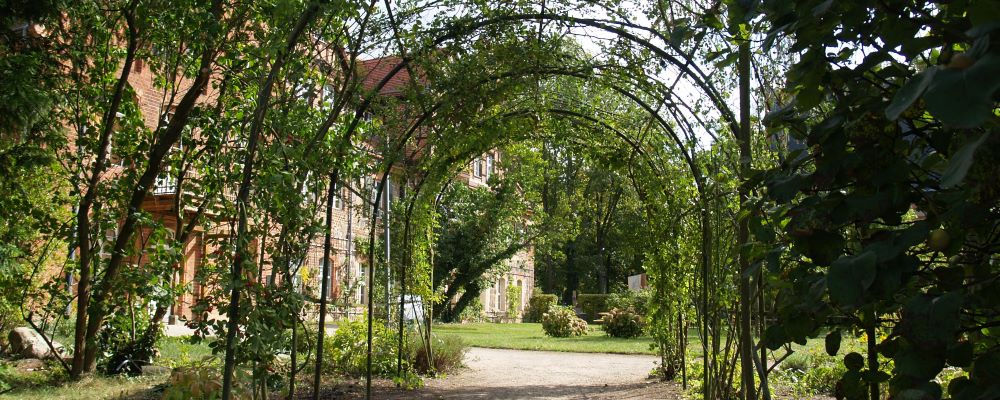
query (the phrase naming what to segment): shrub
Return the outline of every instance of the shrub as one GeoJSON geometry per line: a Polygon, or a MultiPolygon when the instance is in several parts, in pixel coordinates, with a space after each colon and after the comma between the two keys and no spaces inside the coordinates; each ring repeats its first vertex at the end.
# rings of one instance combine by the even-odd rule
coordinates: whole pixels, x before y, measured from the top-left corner
{"type": "Polygon", "coordinates": [[[468,322],[473,323],[486,321],[484,311],[484,307],[479,297],[475,297],[462,311],[459,316],[459,322],[468,322]]]}
{"type": "Polygon", "coordinates": [[[801,350],[793,354],[782,362],[775,371],[774,376],[776,384],[786,390],[790,391],[793,396],[802,397],[809,397],[817,395],[832,395],[841,376],[846,372],[846,368],[843,364],[841,357],[828,355],[820,348],[814,347],[801,350]]]}
{"type": "MultiPolygon", "coordinates": [[[[366,370],[367,332],[367,318],[359,318],[355,320],[340,320],[337,330],[333,335],[325,337],[324,352],[323,358],[324,370],[332,371],[351,376],[359,376],[364,374],[366,370]]],[[[375,320],[373,324],[372,365],[372,374],[379,376],[390,376],[396,373],[396,365],[397,347],[393,335],[385,325],[383,321],[375,320]]]]}
{"type": "Polygon", "coordinates": [[[586,335],[588,326],[587,322],[577,317],[572,308],[559,306],[553,306],[542,316],[542,326],[547,336],[558,337],[565,337],[586,335]]]}
{"type": "Polygon", "coordinates": [[[409,358],[417,372],[424,374],[439,372],[448,372],[460,366],[466,352],[468,348],[461,338],[453,336],[447,336],[443,337],[433,336],[431,340],[431,344],[433,355],[433,364],[430,370],[427,367],[427,354],[420,335],[414,333],[410,338],[408,344],[408,350],[409,358]]]}
{"type": "Polygon", "coordinates": [[[644,325],[642,316],[635,312],[633,308],[620,309],[618,308],[612,308],[609,312],[603,315],[602,320],[602,328],[609,336],[621,338],[630,338],[637,337],[642,335],[644,325]]]}
{"type": "Polygon", "coordinates": [[[580,294],[577,298],[577,303],[580,309],[587,317],[588,321],[594,321],[600,318],[600,314],[608,310],[607,301],[609,296],[605,294],[580,294]]]}
{"type": "Polygon", "coordinates": [[[625,292],[612,294],[608,296],[606,307],[609,309],[617,308],[622,309],[633,308],[640,316],[647,316],[652,296],[652,291],[647,289],[637,291],[629,290],[625,292]]]}
{"type": "Polygon", "coordinates": [[[161,335],[159,330],[152,331],[150,336],[145,334],[145,329],[151,324],[150,317],[139,305],[126,303],[123,307],[107,317],[98,337],[98,342],[103,356],[98,363],[101,369],[110,375],[120,374],[137,375],[141,373],[142,366],[150,365],[156,353],[156,343],[161,335]]]}
{"type": "Polygon", "coordinates": [[[0,347],[7,347],[7,332],[24,323],[21,312],[21,303],[23,302],[24,286],[31,284],[24,277],[29,275],[30,271],[18,261],[24,255],[17,247],[4,243],[0,243],[0,347]]]}
{"type": "MultiPolygon", "coordinates": [[[[209,364],[202,365],[175,369],[172,373],[161,398],[165,400],[213,399],[222,399],[222,379],[217,366],[209,364]]],[[[238,369],[234,375],[234,381],[232,399],[253,399],[251,392],[251,382],[248,372],[238,369]]]]}
{"type": "Polygon", "coordinates": [[[515,321],[520,311],[521,305],[521,300],[522,288],[514,285],[508,285],[506,289],[507,310],[506,311],[507,317],[515,321]]]}
{"type": "Polygon", "coordinates": [[[542,322],[542,316],[549,311],[550,307],[556,304],[558,300],[557,296],[553,294],[544,294],[536,289],[531,296],[523,318],[524,322],[542,322]]]}

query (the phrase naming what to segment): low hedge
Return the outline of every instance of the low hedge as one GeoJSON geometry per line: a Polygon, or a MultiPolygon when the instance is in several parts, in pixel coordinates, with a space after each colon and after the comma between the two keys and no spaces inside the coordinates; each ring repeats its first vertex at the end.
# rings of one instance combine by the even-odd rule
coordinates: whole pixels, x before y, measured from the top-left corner
{"type": "Polygon", "coordinates": [[[648,289],[644,289],[639,291],[629,290],[624,292],[611,294],[608,299],[607,306],[609,310],[614,308],[625,309],[632,308],[640,315],[644,316],[648,315],[649,307],[652,301],[652,291],[648,289]]]}
{"type": "Polygon", "coordinates": [[[523,321],[526,322],[541,322],[544,314],[548,312],[551,307],[557,304],[558,298],[555,294],[545,294],[536,290],[529,299],[528,305],[524,312],[523,321]]]}
{"type": "Polygon", "coordinates": [[[589,323],[601,319],[601,313],[607,312],[609,308],[607,304],[609,295],[605,294],[579,294],[577,297],[577,305],[583,314],[586,314],[589,323]]]}

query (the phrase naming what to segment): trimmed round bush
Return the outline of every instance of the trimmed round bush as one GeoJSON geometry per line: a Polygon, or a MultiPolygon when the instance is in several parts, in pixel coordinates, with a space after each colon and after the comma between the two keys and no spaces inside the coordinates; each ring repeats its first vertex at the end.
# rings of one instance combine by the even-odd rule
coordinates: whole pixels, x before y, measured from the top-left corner
{"type": "Polygon", "coordinates": [[[643,331],[644,324],[642,316],[637,313],[632,307],[624,309],[614,308],[602,316],[602,328],[609,336],[621,338],[631,338],[641,336],[643,331]]]}
{"type": "Polygon", "coordinates": [[[588,326],[587,322],[577,317],[572,308],[561,306],[552,306],[547,313],[542,316],[542,326],[546,335],[554,337],[565,337],[586,335],[588,326]]]}

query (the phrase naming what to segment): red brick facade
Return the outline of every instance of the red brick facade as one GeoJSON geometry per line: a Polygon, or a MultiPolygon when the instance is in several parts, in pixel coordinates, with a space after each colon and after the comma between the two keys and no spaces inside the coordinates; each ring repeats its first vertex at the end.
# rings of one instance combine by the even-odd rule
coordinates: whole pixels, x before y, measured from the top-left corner
{"type": "MultiPolygon", "coordinates": [[[[364,300],[363,279],[366,273],[358,256],[357,246],[351,243],[366,243],[371,227],[366,216],[371,213],[370,184],[366,187],[344,187],[333,211],[332,238],[333,244],[331,288],[330,295],[342,303],[360,305],[364,300]],[[354,287],[350,294],[342,291],[344,287],[354,287]]],[[[194,318],[190,309],[198,297],[203,294],[203,288],[196,287],[194,278],[200,266],[206,262],[206,256],[215,252],[213,236],[220,239],[226,234],[224,223],[213,232],[208,232],[204,226],[197,226],[184,244],[183,260],[174,277],[175,283],[192,285],[184,296],[178,300],[171,314],[178,320],[194,318]]],[[[146,64],[139,60],[133,69],[129,81],[135,91],[144,121],[150,129],[155,129],[161,118],[169,117],[171,96],[153,85],[153,75],[146,64]]],[[[153,193],[144,203],[143,208],[169,228],[174,229],[177,223],[174,199],[176,189],[169,180],[158,180],[153,193]]],[[[323,236],[318,234],[304,259],[297,280],[315,295],[319,294],[320,281],[319,277],[323,262],[323,236]]],[[[525,304],[534,282],[533,255],[530,250],[518,254],[512,261],[512,272],[501,281],[523,286],[521,304],[525,304]]],[[[468,171],[460,173],[459,180],[473,186],[484,186],[497,161],[498,153],[492,152],[475,161],[468,171]]],[[[396,57],[369,60],[362,63],[363,82],[366,87],[373,87],[391,71],[398,61],[396,57]]],[[[386,96],[399,96],[403,87],[409,82],[409,76],[404,69],[390,80],[379,93],[386,96]]],[[[400,186],[393,182],[392,199],[400,197],[400,186]]],[[[216,93],[206,93],[201,100],[209,103],[214,100],[216,93]]],[[[192,216],[194,210],[186,209],[181,214],[185,221],[192,216]]],[[[488,313],[506,308],[488,307],[489,302],[484,300],[488,313]]],[[[187,89],[182,82],[178,99],[187,89]]],[[[378,178],[372,177],[368,182],[374,182],[378,178]]],[[[140,234],[148,235],[148,231],[140,234]]]]}

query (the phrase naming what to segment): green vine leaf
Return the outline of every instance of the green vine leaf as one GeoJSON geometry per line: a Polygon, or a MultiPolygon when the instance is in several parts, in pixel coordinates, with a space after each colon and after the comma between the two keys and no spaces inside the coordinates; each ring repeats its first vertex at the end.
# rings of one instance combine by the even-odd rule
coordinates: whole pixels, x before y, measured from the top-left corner
{"type": "Polygon", "coordinates": [[[989,135],[989,132],[981,134],[979,138],[962,146],[950,160],[942,175],[941,182],[941,187],[946,189],[951,188],[961,183],[967,173],[973,162],[973,157],[976,150],[986,139],[989,135]]]}
{"type": "Polygon", "coordinates": [[[831,356],[836,355],[839,351],[840,346],[842,338],[840,330],[836,330],[831,332],[826,336],[825,341],[825,349],[827,353],[831,356]]]}
{"type": "Polygon", "coordinates": [[[933,80],[938,68],[932,67],[918,74],[906,82],[896,93],[885,112],[886,117],[890,120],[895,120],[915,102],[922,95],[933,80]]]}
{"type": "Polygon", "coordinates": [[[827,285],[831,300],[845,306],[853,306],[859,303],[868,287],[870,287],[876,276],[876,266],[877,256],[870,250],[857,255],[840,257],[832,263],[827,276],[827,285]]]}
{"type": "Polygon", "coordinates": [[[995,106],[993,95],[1000,87],[1000,55],[991,52],[965,69],[951,68],[941,70],[935,74],[933,81],[927,89],[924,98],[928,111],[947,125],[959,128],[968,128],[980,126],[993,115],[992,111],[995,106]]]}

